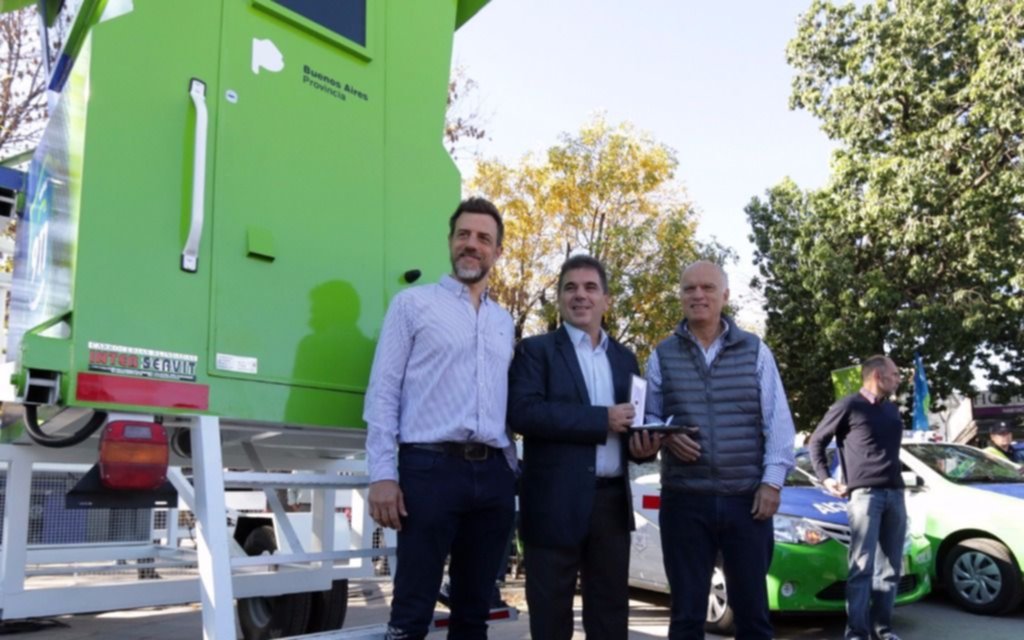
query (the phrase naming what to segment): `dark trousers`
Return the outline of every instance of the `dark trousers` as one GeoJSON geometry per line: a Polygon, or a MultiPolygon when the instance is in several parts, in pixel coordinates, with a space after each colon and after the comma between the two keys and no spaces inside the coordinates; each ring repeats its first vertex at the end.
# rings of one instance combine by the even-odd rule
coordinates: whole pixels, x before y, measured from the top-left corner
{"type": "Polygon", "coordinates": [[[470,461],[441,452],[403,446],[399,455],[399,481],[408,515],[403,520],[397,543],[397,567],[388,636],[395,639],[419,639],[425,636],[432,620],[446,557],[451,556],[449,568],[451,613],[448,636],[452,639],[482,639],[487,637],[487,620],[495,577],[500,563],[505,561],[506,544],[514,513],[514,474],[503,455],[496,453],[481,461],[470,461]]]}
{"type": "Polygon", "coordinates": [[[588,536],[579,545],[567,548],[551,548],[528,544],[525,548],[526,592],[529,614],[531,637],[540,640],[569,640],[573,635],[573,600],[578,575],[581,581],[583,605],[583,625],[588,640],[626,640],[628,633],[629,595],[628,586],[628,565],[631,538],[627,519],[626,490],[624,483],[596,489],[588,536]]]}
{"type": "Polygon", "coordinates": [[[662,489],[659,519],[664,563],[671,593],[671,617],[669,638],[673,640],[703,640],[711,579],[717,556],[721,555],[726,582],[728,602],[734,613],[737,640],[769,640],[773,634],[768,608],[766,578],[773,551],[774,537],[772,519],[757,521],[751,515],[754,495],[734,496],[705,495],[662,489]]]}

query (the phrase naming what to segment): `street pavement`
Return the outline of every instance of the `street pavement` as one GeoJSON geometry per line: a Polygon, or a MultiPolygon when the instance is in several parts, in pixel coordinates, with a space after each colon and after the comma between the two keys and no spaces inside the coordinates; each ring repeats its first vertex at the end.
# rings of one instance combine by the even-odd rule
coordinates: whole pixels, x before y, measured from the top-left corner
{"type": "MultiPolygon", "coordinates": [[[[34,640],[181,640],[201,637],[202,625],[200,608],[196,605],[133,610],[92,615],[67,616],[41,622],[38,628],[19,630],[16,623],[0,627],[0,634],[34,640]]],[[[956,608],[939,592],[920,602],[898,609],[894,621],[896,629],[905,640],[943,640],[983,638],[987,640],[1020,640],[1024,635],[1024,608],[1007,617],[987,617],[970,615],[956,608]]],[[[668,637],[668,596],[633,589],[631,595],[630,640],[638,640],[668,637]]],[[[355,582],[351,584],[346,628],[386,622],[390,582],[372,580],[355,582]]],[[[777,640],[837,640],[843,637],[843,615],[774,616],[777,640]]],[[[494,640],[524,640],[530,638],[522,580],[510,582],[503,593],[506,600],[521,611],[518,620],[492,625],[489,637],[494,640]]],[[[577,597],[575,640],[583,639],[580,603],[577,597]]],[[[443,633],[436,633],[430,638],[444,638],[443,633]]],[[[722,637],[708,634],[709,640],[722,637]]]]}

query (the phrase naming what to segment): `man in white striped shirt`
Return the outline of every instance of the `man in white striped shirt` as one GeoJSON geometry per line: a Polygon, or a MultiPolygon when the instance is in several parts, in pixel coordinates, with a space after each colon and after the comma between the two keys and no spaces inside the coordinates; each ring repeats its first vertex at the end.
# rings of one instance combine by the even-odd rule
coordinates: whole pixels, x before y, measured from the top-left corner
{"type": "Polygon", "coordinates": [[[423,638],[429,629],[446,559],[450,555],[450,638],[486,638],[488,612],[496,574],[505,553],[514,513],[515,455],[506,431],[507,377],[515,333],[511,316],[487,294],[488,273],[502,252],[503,224],[496,206],[481,197],[462,201],[449,220],[449,244],[452,272],[436,283],[406,289],[393,299],[384,320],[366,394],[364,418],[368,425],[367,454],[371,482],[368,502],[371,517],[380,525],[398,530],[398,562],[388,635],[389,639],[423,638]]]}
{"type": "Polygon", "coordinates": [[[721,556],[738,640],[769,640],[772,636],[765,578],[773,555],[773,516],[778,508],[784,479],[793,464],[794,426],[776,364],[769,348],[756,336],[741,329],[722,312],[729,298],[728,277],[719,265],[702,260],[689,265],[681,275],[680,295],[684,316],[676,331],[653,350],[647,365],[648,395],[645,409],[649,421],[666,421],[670,417],[687,430],[667,436],[662,456],[660,525],[664,566],[673,597],[669,639],[703,639],[711,577],[717,557],[721,556]]]}

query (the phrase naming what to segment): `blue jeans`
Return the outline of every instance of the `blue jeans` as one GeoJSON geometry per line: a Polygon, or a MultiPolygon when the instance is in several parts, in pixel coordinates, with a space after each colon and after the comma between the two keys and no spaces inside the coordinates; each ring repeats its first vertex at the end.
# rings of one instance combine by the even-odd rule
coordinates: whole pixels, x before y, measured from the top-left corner
{"type": "Polygon", "coordinates": [[[753,495],[731,496],[705,495],[662,489],[659,519],[664,564],[671,592],[671,619],[668,637],[672,640],[703,640],[711,579],[717,556],[721,553],[726,581],[728,602],[734,613],[737,640],[770,640],[773,634],[768,607],[766,577],[773,553],[774,535],[772,519],[758,521],[752,518],[753,495]]]}
{"type": "Polygon", "coordinates": [[[851,536],[848,576],[846,588],[848,621],[845,638],[860,638],[867,640],[873,637],[883,637],[892,632],[891,621],[901,575],[902,557],[906,533],[906,514],[903,489],[857,488],[851,492],[848,508],[851,536]]]}
{"type": "Polygon", "coordinates": [[[444,453],[405,446],[399,452],[399,481],[408,515],[403,519],[397,542],[397,564],[388,638],[421,640],[429,630],[447,556],[451,556],[449,568],[451,613],[448,635],[450,639],[483,639],[487,637],[487,619],[499,564],[505,560],[506,545],[513,519],[515,476],[500,451],[481,461],[471,461],[444,453]]]}

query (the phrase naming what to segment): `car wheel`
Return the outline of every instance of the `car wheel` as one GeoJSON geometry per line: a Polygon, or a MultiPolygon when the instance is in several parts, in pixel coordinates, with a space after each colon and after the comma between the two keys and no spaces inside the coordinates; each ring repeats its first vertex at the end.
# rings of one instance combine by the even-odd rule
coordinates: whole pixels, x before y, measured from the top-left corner
{"type": "Polygon", "coordinates": [[[720,562],[715,567],[712,577],[705,628],[706,632],[723,635],[732,635],[734,628],[734,614],[728,603],[725,577],[720,562]]]}
{"type": "Polygon", "coordinates": [[[943,582],[951,598],[962,608],[973,613],[989,615],[1000,615],[1013,609],[1020,603],[1022,595],[1021,574],[1006,546],[996,540],[985,538],[974,538],[961,541],[949,552],[943,565],[943,582]]]}
{"type": "MultiPolygon", "coordinates": [[[[238,599],[237,606],[238,621],[244,640],[263,640],[303,634],[309,619],[312,594],[307,592],[273,596],[262,596],[238,599]]],[[[247,537],[243,546],[247,555],[256,556],[266,553],[272,553],[277,550],[276,538],[272,525],[263,525],[252,530],[247,537]]]]}

